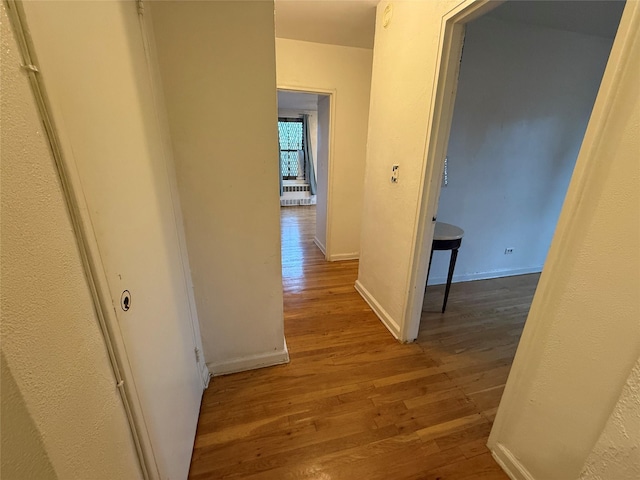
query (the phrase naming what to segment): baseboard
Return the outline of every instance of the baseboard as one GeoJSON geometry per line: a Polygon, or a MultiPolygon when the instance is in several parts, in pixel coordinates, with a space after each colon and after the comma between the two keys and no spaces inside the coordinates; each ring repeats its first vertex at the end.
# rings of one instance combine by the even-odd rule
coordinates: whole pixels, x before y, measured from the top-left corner
{"type": "Polygon", "coordinates": [[[283,350],[276,351],[267,353],[242,357],[215,363],[213,362],[206,364],[212,376],[219,376],[272,366],[289,363],[289,356],[286,341],[283,350]]]}
{"type": "Polygon", "coordinates": [[[355,252],[340,254],[335,254],[327,257],[326,248],[318,238],[315,235],[313,240],[315,244],[321,251],[327,260],[332,262],[335,261],[353,260],[359,258],[359,252],[355,252]]]}
{"type": "Polygon", "coordinates": [[[321,251],[326,258],[326,249],[325,247],[319,239],[318,239],[315,235],[313,240],[316,245],[321,251]]]}
{"type": "MultiPolygon", "coordinates": [[[[457,283],[478,280],[482,280],[496,278],[522,275],[534,273],[540,273],[542,270],[542,266],[537,266],[535,267],[531,267],[516,269],[512,269],[496,270],[492,271],[467,274],[454,274],[452,281],[452,283],[457,283]]],[[[430,277],[428,285],[438,285],[446,283],[446,276],[439,276],[435,277],[430,277]]]]}
{"type": "Polygon", "coordinates": [[[329,257],[329,261],[341,261],[358,259],[359,257],[359,252],[351,252],[353,253],[336,254],[332,255],[329,257]]]}
{"type": "Polygon", "coordinates": [[[508,476],[509,476],[511,480],[534,480],[534,478],[512,453],[502,444],[498,443],[492,451],[492,456],[508,476]]]}
{"type": "Polygon", "coordinates": [[[400,340],[400,327],[391,317],[386,311],[375,299],[367,289],[361,284],[359,280],[356,280],[355,284],[355,288],[358,292],[371,308],[385,326],[396,339],[400,340]]]}

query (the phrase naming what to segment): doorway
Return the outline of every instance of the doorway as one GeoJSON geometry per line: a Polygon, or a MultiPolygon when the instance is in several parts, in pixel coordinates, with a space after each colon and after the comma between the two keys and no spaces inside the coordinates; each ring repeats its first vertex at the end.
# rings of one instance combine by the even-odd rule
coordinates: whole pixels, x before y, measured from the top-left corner
{"type": "Polygon", "coordinates": [[[302,246],[308,240],[318,248],[325,259],[327,252],[328,198],[331,102],[330,95],[318,92],[297,91],[285,89],[278,89],[278,115],[281,227],[283,276],[288,277],[290,273],[287,269],[292,265],[300,265],[307,249],[302,246]]]}
{"type": "MultiPolygon", "coordinates": [[[[452,122],[437,208],[437,220],[464,228],[465,236],[455,268],[454,283],[540,273],[546,257],[622,12],[623,2],[610,4],[605,14],[599,9],[585,9],[579,4],[539,4],[528,2],[507,2],[467,25],[452,122]]],[[[428,287],[445,283],[449,265],[448,252],[434,252],[425,299],[431,303],[433,296],[442,297],[441,288],[428,287]]],[[[422,321],[436,321],[438,316],[429,315],[434,309],[423,306],[422,321]]],[[[466,301],[454,294],[449,308],[456,308],[456,300],[466,301]]]]}
{"type": "MultiPolygon", "coordinates": [[[[451,94],[442,93],[435,111],[436,125],[432,130],[429,158],[436,159],[427,175],[422,217],[425,241],[418,256],[425,271],[416,275],[425,280],[435,220],[456,224],[466,230],[453,281],[466,281],[541,272],[580,147],[624,6],[624,2],[596,3],[587,9],[582,2],[507,2],[498,6],[478,2],[451,14],[440,73],[442,82],[455,86],[459,74],[458,89],[451,94]]],[[[447,256],[435,254],[428,285],[444,283],[449,264],[447,256]]],[[[424,298],[415,298],[411,303],[414,312],[408,315],[407,338],[417,337],[424,298]]],[[[455,284],[451,290],[450,303],[455,295],[455,284]]]]}

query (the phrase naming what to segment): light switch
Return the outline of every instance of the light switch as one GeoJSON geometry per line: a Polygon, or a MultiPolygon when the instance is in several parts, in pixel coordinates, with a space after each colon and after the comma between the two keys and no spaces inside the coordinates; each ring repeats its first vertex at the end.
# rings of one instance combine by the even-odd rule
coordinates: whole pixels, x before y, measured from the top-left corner
{"type": "Polygon", "coordinates": [[[397,164],[393,164],[392,167],[392,171],[391,182],[394,183],[398,183],[398,179],[399,165],[397,164]]]}

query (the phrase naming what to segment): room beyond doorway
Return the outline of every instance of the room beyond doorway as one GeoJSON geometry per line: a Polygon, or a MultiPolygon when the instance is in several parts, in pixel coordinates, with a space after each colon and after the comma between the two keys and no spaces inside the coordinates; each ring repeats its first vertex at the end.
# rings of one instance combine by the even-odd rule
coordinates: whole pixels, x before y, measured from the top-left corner
{"type": "MultiPolygon", "coordinates": [[[[541,272],[544,264],[616,32],[624,2],[616,2],[590,11],[577,3],[539,4],[535,2],[508,2],[466,25],[464,49],[460,62],[451,127],[439,196],[433,203],[438,221],[455,224],[465,231],[453,279],[453,283],[541,272]],[[553,22],[564,18],[566,25],[562,28],[553,22]]],[[[448,276],[449,256],[435,253],[431,267],[427,292],[435,285],[443,283],[448,276]]],[[[450,292],[455,295],[455,284],[450,292]]]]}
{"type": "Polygon", "coordinates": [[[278,98],[279,170],[280,174],[280,204],[282,208],[302,206],[318,206],[314,209],[313,240],[326,258],[327,254],[328,211],[330,138],[331,96],[320,92],[295,91],[278,89],[278,98]]]}

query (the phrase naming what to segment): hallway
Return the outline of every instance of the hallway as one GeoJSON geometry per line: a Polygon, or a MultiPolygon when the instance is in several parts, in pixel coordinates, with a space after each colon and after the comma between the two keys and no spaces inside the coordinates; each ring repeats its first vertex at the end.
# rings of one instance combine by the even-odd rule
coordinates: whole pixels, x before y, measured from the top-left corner
{"type": "Polygon", "coordinates": [[[418,341],[412,344],[398,344],[354,289],[358,261],[328,263],[313,242],[315,207],[283,207],[281,220],[285,331],[291,360],[289,364],[214,378],[204,395],[190,473],[192,479],[244,478],[259,479],[464,479],[506,479],[485,445],[537,281],[537,275],[465,283],[453,286],[446,315],[435,313],[441,301],[441,287],[429,287],[418,341]]]}

